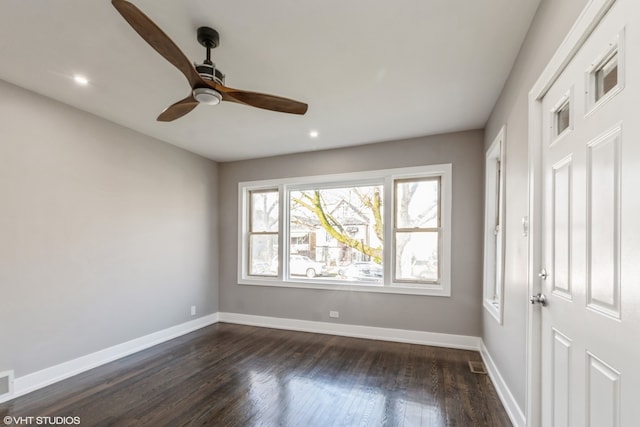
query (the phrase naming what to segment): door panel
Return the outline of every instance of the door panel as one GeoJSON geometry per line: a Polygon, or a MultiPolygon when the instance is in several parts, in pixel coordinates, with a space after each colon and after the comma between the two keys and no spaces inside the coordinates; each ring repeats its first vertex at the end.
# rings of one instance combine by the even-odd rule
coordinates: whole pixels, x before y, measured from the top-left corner
{"type": "Polygon", "coordinates": [[[616,426],[620,425],[620,373],[598,358],[589,352],[587,352],[588,359],[587,364],[588,368],[587,373],[587,405],[588,417],[586,425],[591,427],[606,426],[616,426]]]}
{"type": "Polygon", "coordinates": [[[588,263],[589,271],[587,285],[587,306],[592,309],[603,314],[620,319],[620,288],[619,273],[620,259],[619,255],[620,236],[619,231],[620,207],[619,203],[620,197],[619,191],[620,173],[619,160],[620,128],[616,128],[613,132],[609,132],[603,137],[597,139],[588,145],[587,167],[588,181],[588,219],[587,242],[588,263]]]}
{"type": "Polygon", "coordinates": [[[571,362],[571,340],[555,329],[553,332],[553,392],[553,416],[554,426],[569,426],[569,418],[570,396],[571,391],[569,374],[571,370],[570,364],[571,362]]]}
{"type": "Polygon", "coordinates": [[[541,341],[542,426],[637,426],[640,419],[640,366],[640,255],[640,4],[635,0],[617,0],[607,14],[551,86],[542,100],[542,165],[543,177],[542,200],[542,265],[549,275],[541,280],[541,289],[547,298],[547,305],[540,307],[541,341]],[[618,62],[612,67],[612,57],[618,62]]]}
{"type": "Polygon", "coordinates": [[[552,225],[553,253],[550,257],[553,261],[552,273],[550,277],[552,282],[552,292],[556,295],[571,299],[571,260],[572,256],[571,233],[572,216],[570,199],[572,199],[572,157],[568,156],[552,167],[553,178],[551,190],[553,194],[553,210],[552,225]]]}

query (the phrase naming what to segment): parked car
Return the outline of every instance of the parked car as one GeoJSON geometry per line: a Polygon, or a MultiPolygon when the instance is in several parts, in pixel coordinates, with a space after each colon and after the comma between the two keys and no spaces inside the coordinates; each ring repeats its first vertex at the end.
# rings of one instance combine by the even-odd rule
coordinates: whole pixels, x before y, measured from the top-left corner
{"type": "Polygon", "coordinates": [[[382,282],[383,278],[383,267],[379,264],[372,262],[357,262],[341,267],[338,271],[338,276],[340,279],[352,281],[375,282],[382,282]]]}
{"type": "MultiPolygon", "coordinates": [[[[290,275],[303,275],[309,278],[325,275],[326,271],[326,267],[323,263],[315,261],[306,256],[300,255],[290,255],[289,270],[290,275]]],[[[277,272],[277,263],[275,269],[277,272]]]]}

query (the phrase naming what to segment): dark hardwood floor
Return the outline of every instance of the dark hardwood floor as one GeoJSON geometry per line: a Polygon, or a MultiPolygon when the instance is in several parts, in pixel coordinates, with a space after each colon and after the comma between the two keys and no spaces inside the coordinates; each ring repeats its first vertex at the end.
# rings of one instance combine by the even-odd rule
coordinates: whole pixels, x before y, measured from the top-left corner
{"type": "Polygon", "coordinates": [[[219,323],[92,370],[1,405],[0,417],[80,417],[81,425],[86,426],[306,426],[512,426],[487,375],[470,373],[468,360],[482,360],[477,352],[253,327],[219,323]]]}

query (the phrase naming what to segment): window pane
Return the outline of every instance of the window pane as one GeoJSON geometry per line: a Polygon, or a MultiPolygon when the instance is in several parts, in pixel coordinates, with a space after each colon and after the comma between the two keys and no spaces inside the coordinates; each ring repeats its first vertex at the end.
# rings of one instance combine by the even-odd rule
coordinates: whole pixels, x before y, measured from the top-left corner
{"type": "Polygon", "coordinates": [[[437,282],[439,280],[438,261],[438,232],[397,232],[396,237],[395,279],[401,281],[437,282]]]}
{"type": "Polygon", "coordinates": [[[494,211],[494,221],[496,227],[500,227],[501,218],[500,217],[500,211],[502,195],[501,186],[501,163],[500,159],[495,159],[495,173],[494,177],[495,181],[494,185],[495,203],[493,207],[494,211]]]}
{"type": "Polygon", "coordinates": [[[601,98],[617,85],[618,81],[618,75],[617,52],[596,71],[596,101],[601,98]]]}
{"type": "Polygon", "coordinates": [[[259,234],[257,235],[250,235],[249,240],[249,252],[250,256],[249,265],[249,275],[272,276],[276,276],[278,267],[277,257],[278,255],[278,234],[259,234]]]}
{"type": "Polygon", "coordinates": [[[278,191],[252,191],[250,203],[251,203],[251,232],[278,232],[279,201],[278,191]]]}
{"type": "Polygon", "coordinates": [[[396,206],[395,211],[397,228],[437,228],[439,225],[439,179],[428,179],[428,180],[396,181],[396,206]]]}
{"type": "Polygon", "coordinates": [[[323,280],[378,281],[382,279],[383,237],[383,193],[382,186],[374,185],[334,188],[323,188],[291,191],[289,195],[290,215],[289,234],[290,274],[323,280]]]}
{"type": "Polygon", "coordinates": [[[559,135],[567,129],[569,128],[570,124],[570,104],[568,101],[555,113],[556,121],[556,135],[559,135]]]}

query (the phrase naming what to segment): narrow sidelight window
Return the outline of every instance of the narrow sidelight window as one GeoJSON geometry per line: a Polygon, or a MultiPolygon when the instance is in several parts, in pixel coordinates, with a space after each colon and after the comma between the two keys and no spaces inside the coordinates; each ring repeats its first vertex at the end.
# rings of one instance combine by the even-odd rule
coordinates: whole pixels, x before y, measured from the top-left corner
{"type": "Polygon", "coordinates": [[[485,200],[484,261],[484,280],[483,303],[485,308],[498,322],[502,323],[503,291],[503,268],[504,252],[503,223],[505,174],[503,169],[504,165],[504,148],[505,128],[503,127],[487,152],[485,167],[485,200]]]}

